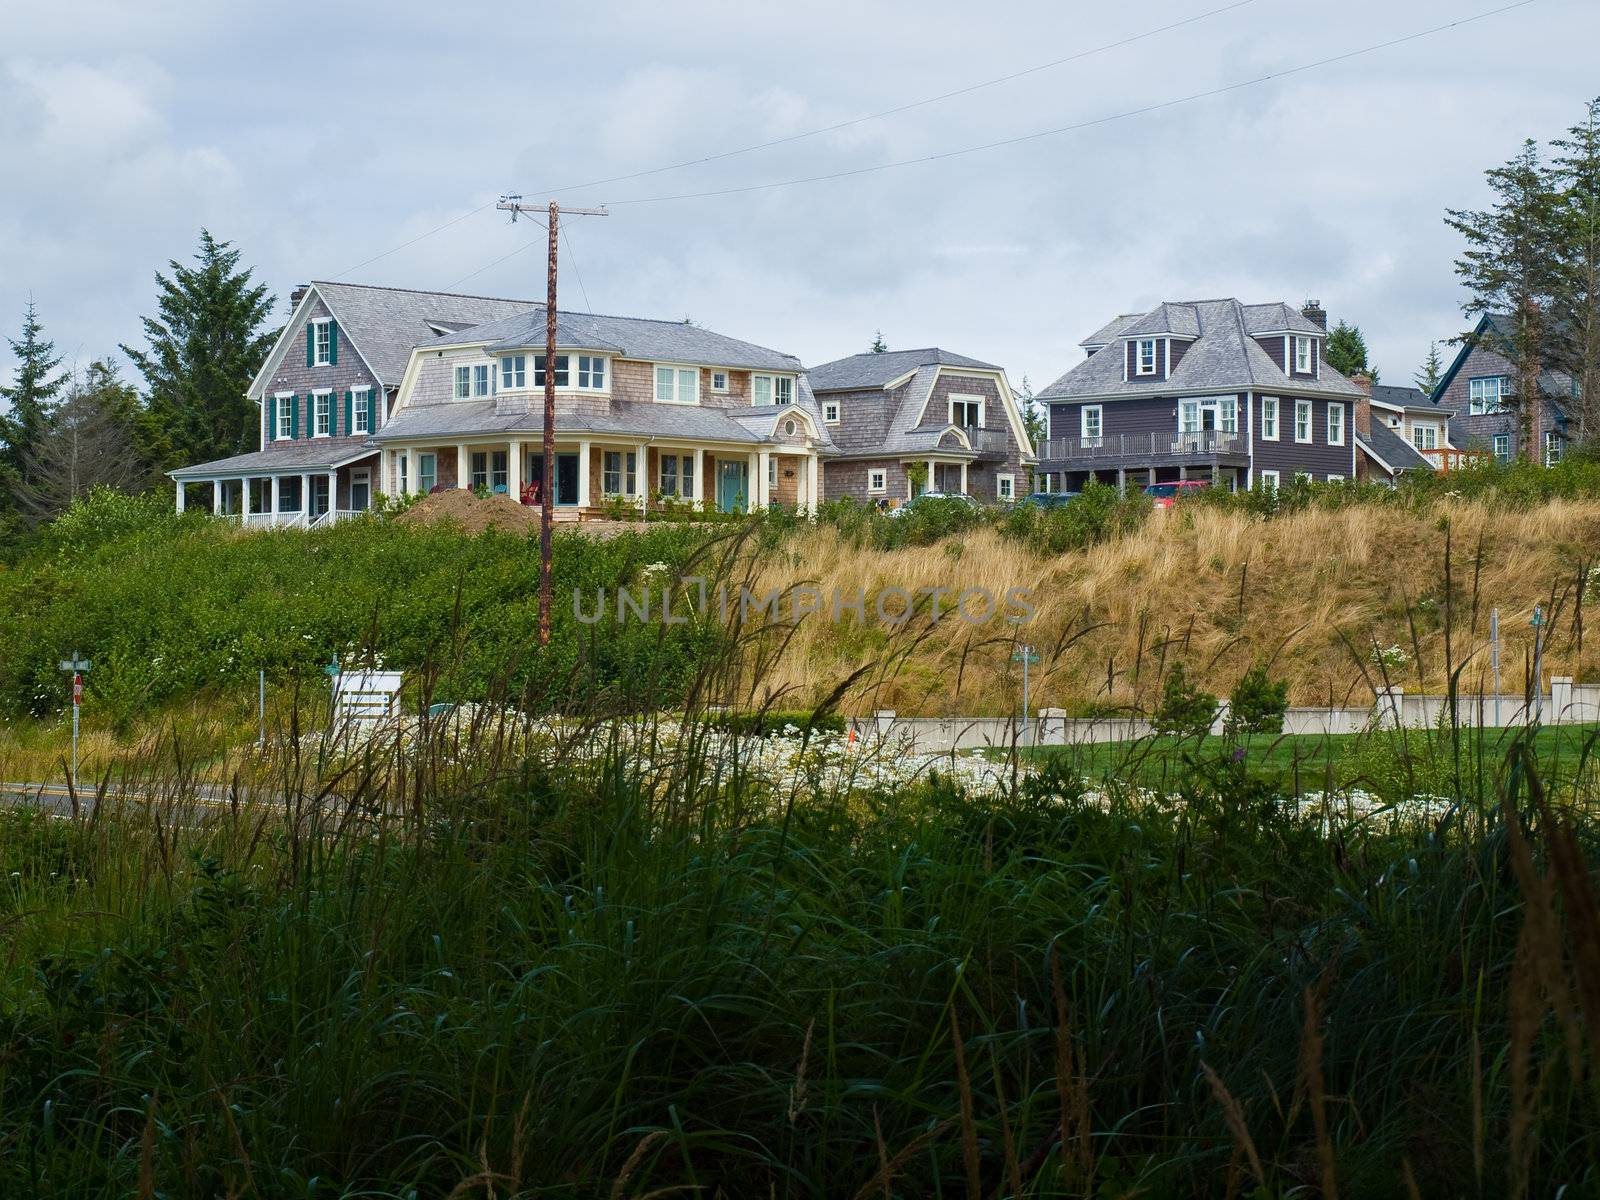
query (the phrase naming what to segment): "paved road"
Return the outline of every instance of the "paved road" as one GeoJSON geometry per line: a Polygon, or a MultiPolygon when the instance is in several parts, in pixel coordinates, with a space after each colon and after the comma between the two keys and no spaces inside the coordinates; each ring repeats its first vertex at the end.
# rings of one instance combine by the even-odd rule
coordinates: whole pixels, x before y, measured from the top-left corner
{"type": "MultiPolygon", "coordinates": [[[[34,808],[60,817],[70,817],[73,812],[71,791],[63,784],[51,784],[32,782],[0,782],[0,806],[11,808],[34,808]]],[[[197,794],[183,803],[183,807],[229,811],[232,806],[224,789],[206,785],[197,789],[197,794]]],[[[141,791],[108,792],[108,798],[139,804],[149,803],[150,795],[141,791]]],[[[94,808],[95,794],[92,788],[87,790],[80,788],[77,795],[80,812],[87,813],[94,808]]]]}

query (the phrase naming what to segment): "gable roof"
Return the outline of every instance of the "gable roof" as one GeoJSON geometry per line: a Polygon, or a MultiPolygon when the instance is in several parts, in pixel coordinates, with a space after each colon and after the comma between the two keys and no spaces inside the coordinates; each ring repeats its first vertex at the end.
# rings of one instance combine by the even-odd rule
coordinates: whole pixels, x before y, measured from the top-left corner
{"type": "Polygon", "coordinates": [[[343,338],[354,344],[383,385],[398,385],[402,378],[414,344],[435,337],[437,327],[476,325],[529,310],[533,301],[314,280],[308,287],[316,289],[337,321],[343,338]]]}
{"type": "Polygon", "coordinates": [[[1374,403],[1394,408],[1429,408],[1429,397],[1418,388],[1409,386],[1384,385],[1373,383],[1371,390],[1371,398],[1374,403]]]}
{"type": "MultiPolygon", "coordinates": [[[[557,311],[557,344],[566,349],[597,349],[632,359],[799,373],[802,369],[798,357],[678,321],[557,311]]],[[[416,339],[417,346],[432,347],[486,344],[489,354],[544,347],[546,322],[544,305],[439,336],[416,339]]]]}
{"type": "Polygon", "coordinates": [[[1368,434],[1357,434],[1356,443],[1387,470],[1394,474],[1409,470],[1433,471],[1433,464],[1416,450],[1412,445],[1384,424],[1373,423],[1368,434]]]}
{"type": "Polygon", "coordinates": [[[1120,337],[1127,328],[1144,317],[1143,313],[1120,314],[1080,343],[1081,347],[1090,349],[1107,345],[1112,341],[1120,337]]]}
{"type": "Polygon", "coordinates": [[[943,366],[1000,372],[999,366],[932,347],[928,348],[877,353],[863,353],[832,361],[810,369],[808,374],[814,392],[824,392],[881,388],[921,368],[943,366]]]}
{"type": "MultiPolygon", "coordinates": [[[[1511,315],[1506,313],[1483,313],[1471,331],[1462,335],[1455,357],[1428,398],[1437,407],[1472,351],[1479,348],[1505,358],[1492,342],[1495,337],[1509,339],[1512,333],[1510,327],[1511,315]]],[[[1564,408],[1564,403],[1575,396],[1576,383],[1570,374],[1559,370],[1547,369],[1541,372],[1538,385],[1541,394],[1564,408]]],[[[1508,370],[1512,366],[1507,359],[1508,370]]]]}
{"type": "Polygon", "coordinates": [[[1095,353],[1046,387],[1036,397],[1042,401],[1090,397],[1142,396],[1264,389],[1355,397],[1365,393],[1324,362],[1319,379],[1291,379],[1254,339],[1253,334],[1284,328],[1321,336],[1325,332],[1286,304],[1245,305],[1233,298],[1164,304],[1134,320],[1119,317],[1104,329],[1121,328],[1123,337],[1133,327],[1169,326],[1163,333],[1193,338],[1178,364],[1165,379],[1123,378],[1125,365],[1122,354],[1095,353]]]}

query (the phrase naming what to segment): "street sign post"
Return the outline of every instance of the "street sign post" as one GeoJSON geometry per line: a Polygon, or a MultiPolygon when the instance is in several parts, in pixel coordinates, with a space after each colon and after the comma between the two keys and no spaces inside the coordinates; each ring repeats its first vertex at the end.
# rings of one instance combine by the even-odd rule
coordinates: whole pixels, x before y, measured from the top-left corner
{"type": "Polygon", "coordinates": [[[1029,726],[1029,666],[1040,662],[1040,657],[1031,645],[1018,645],[1012,656],[1012,662],[1021,662],[1023,669],[1022,736],[1026,739],[1029,726]]]}
{"type": "Polygon", "coordinates": [[[1490,622],[1491,662],[1494,691],[1494,723],[1497,728],[1501,727],[1501,684],[1500,661],[1499,613],[1497,607],[1491,609],[1490,622]]]}
{"type": "Polygon", "coordinates": [[[83,690],[83,674],[92,668],[91,660],[80,658],[75,651],[70,658],[59,661],[59,666],[62,671],[71,673],[72,705],[72,757],[70,782],[75,785],[78,773],[78,754],[80,723],[80,713],[83,690]]]}

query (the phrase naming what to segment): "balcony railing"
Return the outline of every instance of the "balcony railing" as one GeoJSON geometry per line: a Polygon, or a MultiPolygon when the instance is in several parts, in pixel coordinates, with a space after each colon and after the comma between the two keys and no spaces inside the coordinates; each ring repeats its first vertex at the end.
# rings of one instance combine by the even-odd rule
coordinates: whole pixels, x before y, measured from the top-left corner
{"type": "Polygon", "coordinates": [[[1162,432],[1084,437],[1053,438],[1044,442],[1040,455],[1041,461],[1186,458],[1200,456],[1242,454],[1247,453],[1247,438],[1237,431],[1203,430],[1184,433],[1162,432]]]}
{"type": "Polygon", "coordinates": [[[1424,449],[1418,448],[1417,452],[1433,466],[1436,472],[1444,472],[1483,465],[1490,461],[1492,456],[1485,451],[1464,450],[1452,448],[1424,449]]]}
{"type": "Polygon", "coordinates": [[[1004,455],[1008,448],[1008,431],[1003,428],[990,428],[975,426],[959,426],[970,441],[973,452],[1004,455]]]}

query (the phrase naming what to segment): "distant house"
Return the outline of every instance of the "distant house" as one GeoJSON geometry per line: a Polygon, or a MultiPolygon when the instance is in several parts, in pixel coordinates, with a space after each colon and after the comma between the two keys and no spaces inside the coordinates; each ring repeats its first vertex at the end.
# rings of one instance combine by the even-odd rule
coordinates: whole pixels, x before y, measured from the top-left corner
{"type": "Polygon", "coordinates": [[[966,494],[991,503],[1016,500],[1024,486],[1035,455],[1021,413],[1002,367],[935,348],[855,355],[817,366],[806,372],[824,424],[835,445],[825,467],[824,498],[851,497],[864,502],[898,503],[925,491],[966,494]]]}
{"type": "Polygon", "coordinates": [[[1366,394],[1323,361],[1327,315],[1314,304],[1301,311],[1285,303],[1249,304],[1228,298],[1163,304],[1147,312],[1118,315],[1081,344],[1088,357],[1038,394],[1049,413],[1049,435],[1038,460],[1047,488],[1076,491],[1092,478],[1122,486],[1204,477],[1231,489],[1260,484],[1274,486],[1298,475],[1320,480],[1350,479],[1356,474],[1355,406],[1366,394]]]}
{"type": "Polygon", "coordinates": [[[527,310],[533,302],[321,281],[300,288],[290,295],[294,308],[273,349],[246,393],[259,407],[260,450],[171,471],[181,511],[188,485],[207,485],[209,507],[256,524],[306,525],[367,508],[382,488],[375,436],[385,428],[414,344],[446,332],[527,310]]]}
{"type": "Polygon", "coordinates": [[[1392,484],[1408,472],[1430,473],[1437,469],[1451,449],[1445,434],[1446,417],[1420,389],[1372,384],[1368,376],[1358,375],[1350,380],[1359,388],[1370,393],[1368,399],[1356,402],[1354,425],[1357,444],[1357,478],[1392,484]]]}
{"type": "MultiPolygon", "coordinates": [[[[1486,453],[1501,463],[1528,456],[1520,443],[1522,423],[1515,396],[1516,371],[1512,362],[1497,350],[1510,336],[1509,317],[1503,314],[1485,314],[1462,342],[1455,357],[1430,397],[1434,404],[1449,412],[1449,438],[1456,448],[1486,453]]],[[[1565,372],[1545,369],[1539,377],[1538,408],[1533,421],[1539,461],[1548,466],[1564,458],[1569,440],[1569,405],[1576,393],[1576,382],[1565,372]]]]}

